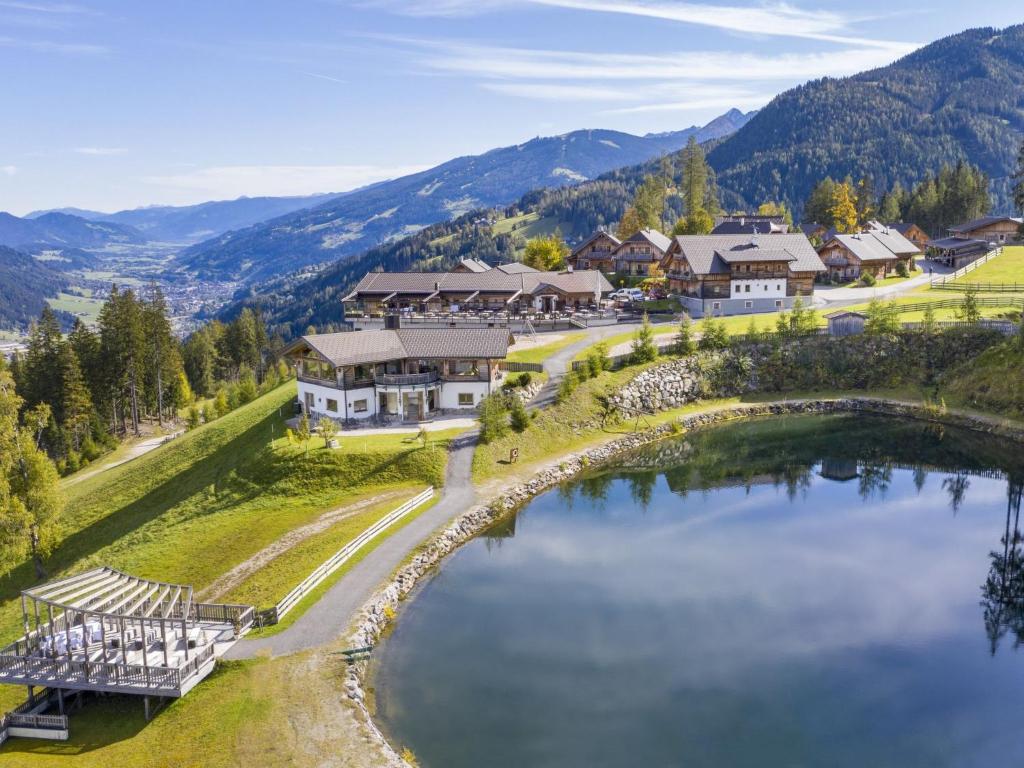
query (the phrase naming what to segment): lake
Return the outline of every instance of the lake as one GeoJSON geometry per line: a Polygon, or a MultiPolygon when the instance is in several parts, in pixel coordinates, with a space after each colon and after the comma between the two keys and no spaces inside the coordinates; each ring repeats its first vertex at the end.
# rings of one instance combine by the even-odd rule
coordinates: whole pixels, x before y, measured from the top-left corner
{"type": "Polygon", "coordinates": [[[1015,647],[1024,634],[1024,555],[1018,527],[1024,463],[1020,447],[983,435],[893,418],[850,416],[789,416],[719,426],[650,445],[535,498],[518,515],[465,545],[413,593],[392,631],[375,652],[371,679],[377,720],[395,747],[412,749],[423,768],[649,767],[948,766],[1023,765],[1024,655],[1015,647]]]}

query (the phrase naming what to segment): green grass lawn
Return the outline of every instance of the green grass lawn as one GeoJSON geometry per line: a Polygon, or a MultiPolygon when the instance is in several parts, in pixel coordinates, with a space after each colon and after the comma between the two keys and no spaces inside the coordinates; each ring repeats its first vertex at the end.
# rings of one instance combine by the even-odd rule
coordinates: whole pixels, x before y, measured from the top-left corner
{"type": "Polygon", "coordinates": [[[82,319],[85,323],[93,325],[97,322],[99,313],[104,303],[102,300],[60,292],[56,298],[47,299],[52,309],[68,312],[82,319]]]}
{"type": "MultiPolygon", "coordinates": [[[[432,434],[426,447],[402,435],[343,436],[339,450],[323,450],[317,438],[308,447],[288,444],[282,436],[296,386],[291,381],[268,394],[141,457],[67,487],[68,504],[58,544],[46,565],[53,576],[105,563],[141,576],[194,585],[198,590],[298,526],[309,523],[326,511],[387,490],[404,489],[410,496],[427,485],[442,486],[451,432],[432,434]]],[[[327,535],[247,586],[256,595],[285,594],[297,581],[294,575],[317,566],[327,535]]],[[[7,638],[17,635],[18,591],[35,581],[27,562],[0,584],[0,628],[7,638]]]]}
{"type": "MultiPolygon", "coordinates": [[[[514,351],[508,355],[507,360],[517,362],[542,363],[555,353],[585,338],[586,333],[581,331],[560,334],[561,338],[555,341],[514,351]]],[[[544,335],[538,335],[538,339],[543,340],[544,335]]]]}
{"type": "Polygon", "coordinates": [[[957,282],[970,283],[1016,283],[1024,285],[1024,246],[1007,246],[1001,254],[976,269],[957,279],[957,282]]]}

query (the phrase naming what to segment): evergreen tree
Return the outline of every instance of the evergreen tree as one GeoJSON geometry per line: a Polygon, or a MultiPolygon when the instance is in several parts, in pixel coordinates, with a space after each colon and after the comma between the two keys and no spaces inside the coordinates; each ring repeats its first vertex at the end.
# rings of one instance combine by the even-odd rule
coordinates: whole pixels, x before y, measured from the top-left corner
{"type": "Polygon", "coordinates": [[[972,284],[968,284],[965,291],[961,305],[957,312],[958,318],[962,321],[970,323],[976,323],[980,321],[981,315],[977,297],[977,288],[972,284]]]}
{"type": "Polygon", "coordinates": [[[699,210],[706,211],[707,207],[708,177],[708,167],[703,151],[695,137],[691,135],[682,154],[683,161],[681,190],[683,199],[685,214],[689,217],[699,210]]]}
{"type": "Polygon", "coordinates": [[[101,356],[106,370],[106,386],[110,394],[112,426],[121,433],[127,432],[129,419],[133,435],[139,435],[140,406],[145,394],[144,390],[147,358],[143,308],[131,289],[119,290],[115,284],[99,315],[101,356]]]}
{"type": "MultiPolygon", "coordinates": [[[[1022,141],[1018,151],[1015,172],[1013,176],[1014,183],[1013,190],[1013,196],[1014,204],[1018,212],[1024,213],[1024,139],[1022,141]]],[[[1024,225],[1022,225],[1022,233],[1024,233],[1024,225]]]]}
{"type": "Polygon", "coordinates": [[[634,334],[630,358],[633,364],[638,364],[650,362],[656,359],[659,352],[654,340],[654,332],[647,315],[645,312],[641,326],[634,334]]]}
{"type": "Polygon", "coordinates": [[[159,424],[163,426],[164,417],[169,413],[170,399],[165,400],[165,389],[175,381],[181,366],[180,358],[168,315],[168,309],[164,296],[158,286],[150,285],[148,300],[142,304],[142,317],[144,325],[147,366],[146,377],[147,404],[155,410],[159,424]]]}
{"type": "Polygon", "coordinates": [[[896,223],[903,221],[903,208],[905,204],[906,192],[897,180],[890,190],[883,194],[879,207],[879,217],[882,222],[887,224],[896,223]]]}
{"type": "Polygon", "coordinates": [[[826,177],[816,185],[810,194],[804,207],[803,218],[804,223],[816,223],[830,228],[833,224],[832,210],[835,194],[836,183],[830,177],[826,177]]]}
{"type": "Polygon", "coordinates": [[[184,343],[182,354],[185,372],[193,391],[202,397],[208,397],[214,392],[215,374],[217,366],[217,351],[208,326],[194,332],[184,343]]]}
{"type": "Polygon", "coordinates": [[[505,396],[500,393],[494,393],[484,398],[479,406],[480,440],[485,445],[506,435],[509,427],[508,420],[508,409],[505,396]]]}
{"type": "Polygon", "coordinates": [[[521,433],[528,428],[530,421],[526,408],[521,398],[515,395],[511,395],[510,418],[510,426],[516,433],[521,433]]]}
{"type": "Polygon", "coordinates": [[[61,380],[62,393],[60,425],[70,444],[70,448],[77,452],[88,435],[93,412],[93,406],[89,390],[81,371],[78,359],[72,346],[68,343],[61,345],[60,358],[61,380]]]}
{"type": "Polygon", "coordinates": [[[692,323],[688,314],[684,312],[681,318],[678,332],[675,341],[674,350],[676,354],[683,356],[688,356],[694,354],[696,350],[696,344],[693,338],[692,327],[692,323]]]}
{"type": "Polygon", "coordinates": [[[58,408],[62,400],[61,385],[61,350],[64,343],[58,319],[52,309],[45,306],[39,320],[31,326],[24,363],[20,373],[20,392],[29,408],[40,403],[47,403],[56,413],[59,422],[61,415],[58,408]]]}
{"type": "Polygon", "coordinates": [[[858,182],[856,192],[855,203],[858,225],[863,228],[869,221],[875,217],[876,211],[876,202],[873,182],[870,177],[864,177],[858,182]]]}

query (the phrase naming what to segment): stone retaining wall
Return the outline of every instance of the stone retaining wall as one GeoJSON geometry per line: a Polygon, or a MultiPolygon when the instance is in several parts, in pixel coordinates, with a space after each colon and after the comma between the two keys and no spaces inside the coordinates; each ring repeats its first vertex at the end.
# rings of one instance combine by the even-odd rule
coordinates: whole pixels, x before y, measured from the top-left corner
{"type": "MultiPolygon", "coordinates": [[[[1013,426],[988,418],[960,413],[937,413],[912,403],[870,398],[842,398],[783,401],[721,408],[682,416],[677,420],[643,432],[636,432],[600,446],[568,456],[555,466],[546,467],[528,481],[512,486],[489,503],[475,506],[457,518],[439,533],[364,606],[358,625],[348,642],[349,647],[373,646],[396,615],[399,605],[420,579],[432,572],[444,557],[487,528],[516,511],[536,495],[592,467],[633,449],[686,431],[728,421],[774,415],[843,413],[859,412],[933,421],[996,435],[1002,438],[1024,443],[1024,428],[1013,426]]],[[[363,712],[370,727],[383,743],[387,742],[374,724],[367,708],[363,683],[368,664],[360,662],[349,666],[344,685],[346,694],[363,712]]],[[[401,758],[392,750],[393,760],[402,765],[401,758]]]]}

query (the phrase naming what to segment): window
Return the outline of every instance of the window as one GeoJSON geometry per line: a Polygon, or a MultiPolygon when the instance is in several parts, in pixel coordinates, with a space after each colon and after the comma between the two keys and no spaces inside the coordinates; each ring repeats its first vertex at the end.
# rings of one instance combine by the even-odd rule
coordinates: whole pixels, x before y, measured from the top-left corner
{"type": "Polygon", "coordinates": [[[365,413],[368,409],[368,399],[361,399],[353,402],[353,408],[354,412],[359,413],[365,413]]]}
{"type": "Polygon", "coordinates": [[[333,399],[327,399],[326,404],[326,409],[331,412],[338,412],[338,405],[337,400],[333,399]]]}
{"type": "Polygon", "coordinates": [[[782,308],[783,304],[782,300],[776,300],[775,303],[775,307],[778,308],[782,308]]]}
{"type": "Polygon", "coordinates": [[[750,284],[747,284],[745,287],[745,292],[748,293],[750,292],[751,288],[750,284]]]}
{"type": "Polygon", "coordinates": [[[474,400],[473,393],[469,392],[459,392],[458,395],[458,404],[460,407],[471,406],[474,404],[474,400]]]}
{"type": "Polygon", "coordinates": [[[712,307],[713,311],[716,310],[720,310],[721,308],[721,302],[713,302],[712,307]]]}
{"type": "Polygon", "coordinates": [[[476,375],[477,371],[477,364],[475,360],[455,360],[451,365],[451,371],[456,375],[476,375]]]}
{"type": "Polygon", "coordinates": [[[365,367],[361,365],[357,365],[354,369],[354,379],[359,380],[363,379],[368,378],[367,371],[365,367]]]}
{"type": "Polygon", "coordinates": [[[745,308],[749,309],[753,307],[753,302],[748,300],[746,301],[745,302],[745,308]]]}

